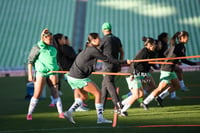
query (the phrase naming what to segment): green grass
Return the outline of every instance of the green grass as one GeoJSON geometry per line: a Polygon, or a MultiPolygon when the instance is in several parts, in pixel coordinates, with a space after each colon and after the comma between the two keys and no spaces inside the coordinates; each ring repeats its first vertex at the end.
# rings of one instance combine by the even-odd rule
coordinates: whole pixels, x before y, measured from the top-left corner
{"type": "MultiPolygon", "coordinates": [[[[78,133],[82,132],[93,133],[109,133],[113,132],[122,133],[131,132],[138,133],[159,133],[180,132],[184,133],[193,132],[195,133],[200,132],[200,127],[196,126],[189,127],[185,126],[181,127],[138,127],[136,126],[153,125],[200,125],[200,81],[198,77],[200,72],[184,72],[186,85],[190,86],[191,91],[185,92],[177,91],[177,95],[184,98],[175,101],[168,98],[165,99],[164,103],[165,107],[163,108],[158,107],[154,101],[150,105],[150,109],[146,111],[139,107],[139,103],[136,103],[128,110],[129,116],[125,118],[123,117],[119,117],[117,127],[113,129],[110,124],[96,125],[96,112],[94,108],[94,101],[92,100],[88,101],[87,103],[91,111],[85,112],[74,112],[74,120],[78,123],[76,127],[72,125],[64,119],[59,119],[56,108],[49,108],[48,105],[50,101],[48,97],[49,97],[49,91],[47,88],[47,98],[40,101],[33,114],[33,121],[28,121],[25,119],[28,108],[29,101],[24,100],[24,96],[26,95],[26,77],[10,77],[0,78],[1,91],[0,96],[0,133],[12,133],[16,132],[25,133],[31,132],[36,133],[62,133],[66,132],[71,133],[78,133]]],[[[68,109],[73,101],[73,95],[72,91],[68,85],[62,80],[62,92],[64,93],[62,96],[63,106],[64,110],[68,109]]],[[[120,88],[120,95],[128,92],[127,85],[123,77],[116,77],[116,83],[120,88]]],[[[111,119],[113,118],[113,106],[111,101],[108,101],[104,115],[106,118],[111,119]]],[[[91,77],[95,82],[99,86],[101,86],[101,76],[96,75],[91,77]]],[[[159,73],[155,73],[153,75],[157,84],[159,77],[159,73]]]]}

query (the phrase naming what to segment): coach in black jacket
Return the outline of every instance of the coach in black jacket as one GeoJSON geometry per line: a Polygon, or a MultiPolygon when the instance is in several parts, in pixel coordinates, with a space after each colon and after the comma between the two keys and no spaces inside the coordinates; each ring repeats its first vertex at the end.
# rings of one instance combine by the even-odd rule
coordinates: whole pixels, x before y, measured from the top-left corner
{"type": "MultiPolygon", "coordinates": [[[[117,59],[123,60],[124,56],[124,52],[122,47],[121,40],[117,37],[112,34],[112,27],[110,23],[106,22],[102,25],[102,31],[104,35],[105,36],[101,39],[100,46],[101,51],[102,49],[103,54],[107,56],[112,58],[117,59]]],[[[101,101],[105,107],[105,105],[108,94],[109,93],[112,99],[113,103],[117,108],[118,110],[121,109],[121,103],[119,98],[116,92],[116,87],[114,81],[114,76],[110,75],[104,75],[103,77],[101,93],[101,101]]],[[[104,62],[103,69],[103,71],[108,72],[118,72],[120,67],[120,65],[118,64],[112,64],[104,62]]]]}

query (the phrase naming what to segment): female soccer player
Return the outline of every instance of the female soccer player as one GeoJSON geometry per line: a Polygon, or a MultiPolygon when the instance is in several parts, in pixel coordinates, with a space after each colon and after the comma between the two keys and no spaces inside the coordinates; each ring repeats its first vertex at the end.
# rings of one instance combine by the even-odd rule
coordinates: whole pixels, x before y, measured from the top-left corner
{"type": "MultiPolygon", "coordinates": [[[[170,62],[173,64],[163,64],[161,67],[161,69],[160,82],[158,86],[143,102],[144,107],[146,108],[149,103],[155,98],[155,99],[161,107],[162,106],[163,106],[162,102],[164,98],[170,94],[170,93],[179,89],[180,88],[179,81],[175,72],[175,66],[178,62],[179,60],[169,60],[165,62],[170,62]]],[[[185,31],[181,31],[183,32],[177,32],[172,38],[170,43],[171,47],[165,53],[167,58],[172,57],[180,57],[185,56],[185,48],[184,44],[188,42],[189,36],[187,32],[185,31]],[[176,44],[176,40],[180,41],[179,42],[179,44],[176,44]]],[[[187,62],[185,59],[181,61],[187,62]]]]}
{"type": "MultiPolygon", "coordinates": [[[[60,33],[58,33],[53,36],[54,44],[57,50],[57,56],[58,64],[60,68],[60,70],[66,71],[70,71],[69,70],[73,63],[77,55],[74,50],[70,45],[70,43],[69,38],[60,33]]],[[[78,110],[75,111],[88,111],[89,109],[85,107],[83,105],[76,109],[78,110]]],[[[51,97],[51,104],[48,106],[53,107],[54,107],[55,103],[55,102],[51,97]]],[[[61,78],[65,76],[63,75],[59,75],[59,87],[62,87],[60,86],[61,84],[61,78]]],[[[74,95],[78,95],[77,93],[74,93],[74,95]]],[[[67,82],[67,79],[64,80],[67,82]]],[[[74,96],[76,97],[78,96],[74,96]]]]}
{"type": "Polygon", "coordinates": [[[87,99],[88,92],[94,95],[95,97],[95,105],[97,113],[97,118],[98,116],[97,122],[98,124],[103,123],[112,123],[112,121],[108,120],[103,117],[103,105],[101,102],[101,96],[100,92],[98,88],[88,77],[93,71],[97,59],[100,59],[107,62],[112,63],[117,63],[115,64],[122,63],[129,63],[130,65],[130,61],[119,61],[115,59],[110,58],[102,54],[98,48],[100,41],[99,35],[96,33],[90,33],[88,37],[88,41],[86,49],[85,49],[81,52],[79,54],[75,60],[75,61],[70,69],[69,73],[67,77],[68,82],[72,89],[82,97],[75,97],[75,100],[71,107],[64,114],[65,118],[67,118],[71,123],[75,124],[75,122],[72,116],[72,113],[82,104],[83,100],[87,99]]]}
{"type": "MultiPolygon", "coordinates": [[[[179,67],[179,64],[184,63],[188,65],[198,65],[198,63],[190,61],[186,59],[182,59],[181,62],[178,63],[175,67],[175,71],[179,80],[180,88],[183,91],[189,91],[189,90],[185,85],[183,78],[183,71],[181,67],[179,67]]],[[[177,51],[181,51],[178,56],[186,56],[186,49],[185,45],[188,41],[189,39],[189,35],[187,31],[184,31],[180,32],[180,33],[177,39],[178,41],[178,43],[176,47],[177,47],[177,51]]]]}
{"type": "Polygon", "coordinates": [[[28,120],[32,120],[32,114],[37,104],[46,80],[48,81],[48,84],[52,91],[53,97],[56,104],[59,115],[59,118],[64,118],[62,108],[62,104],[61,99],[58,94],[58,87],[57,82],[58,84],[58,78],[57,74],[53,73],[49,73],[49,71],[57,71],[59,68],[57,64],[57,60],[56,58],[57,52],[55,48],[51,45],[52,41],[52,34],[48,29],[44,29],[41,34],[41,39],[37,44],[37,45],[32,48],[29,55],[28,60],[28,80],[30,81],[34,81],[34,93],[32,98],[31,98],[26,119],[28,120]],[[34,67],[36,71],[36,82],[33,77],[32,67],[34,67]]]}
{"type": "MultiPolygon", "coordinates": [[[[148,63],[149,62],[134,62],[136,63],[132,63],[129,70],[132,74],[132,75],[126,78],[128,85],[129,88],[132,94],[132,95],[122,101],[123,107],[121,111],[121,116],[128,116],[127,111],[134,102],[138,99],[142,97],[143,97],[144,93],[143,92],[142,80],[146,80],[144,79],[149,76],[150,66],[148,63]]],[[[135,60],[140,59],[146,59],[151,58],[151,52],[155,50],[156,46],[155,44],[155,40],[153,38],[149,38],[143,37],[144,45],[145,47],[141,49],[137,55],[136,54],[135,60]]]]}

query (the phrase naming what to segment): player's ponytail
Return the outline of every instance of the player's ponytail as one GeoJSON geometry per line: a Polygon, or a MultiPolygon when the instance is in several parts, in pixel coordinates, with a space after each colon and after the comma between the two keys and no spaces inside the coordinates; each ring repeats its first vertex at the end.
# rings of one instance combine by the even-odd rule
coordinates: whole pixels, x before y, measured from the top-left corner
{"type": "Polygon", "coordinates": [[[144,43],[144,47],[145,45],[146,47],[149,42],[151,45],[155,44],[155,40],[152,38],[143,36],[142,39],[144,43]]]}
{"type": "Polygon", "coordinates": [[[189,33],[186,31],[181,31],[180,33],[179,31],[178,37],[177,35],[178,39],[179,39],[184,36],[185,36],[189,37],[189,33]]]}

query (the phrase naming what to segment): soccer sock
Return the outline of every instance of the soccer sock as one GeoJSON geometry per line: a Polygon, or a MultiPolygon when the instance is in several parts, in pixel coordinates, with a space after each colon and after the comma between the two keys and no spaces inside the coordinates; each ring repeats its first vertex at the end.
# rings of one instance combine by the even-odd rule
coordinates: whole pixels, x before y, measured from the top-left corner
{"type": "Polygon", "coordinates": [[[170,94],[168,90],[168,89],[164,90],[159,96],[162,100],[163,99],[169,95],[170,94]]]}
{"type": "Polygon", "coordinates": [[[57,107],[58,112],[60,115],[63,111],[61,98],[59,97],[54,99],[57,107]]]}
{"type": "Polygon", "coordinates": [[[121,111],[121,112],[125,112],[132,106],[129,104],[125,104],[121,111]]]}
{"type": "Polygon", "coordinates": [[[33,97],[32,97],[29,104],[28,114],[32,114],[39,100],[33,97]]]}
{"type": "Polygon", "coordinates": [[[170,97],[172,98],[176,98],[176,91],[172,91],[174,92],[171,92],[170,97]]]}
{"type": "Polygon", "coordinates": [[[71,107],[70,107],[68,111],[70,112],[74,112],[78,107],[82,105],[83,102],[82,99],[78,98],[75,98],[75,100],[71,107]]]}
{"type": "Polygon", "coordinates": [[[184,88],[185,86],[184,81],[182,80],[179,81],[180,87],[180,88],[184,88]]]}
{"type": "Polygon", "coordinates": [[[136,100],[140,103],[141,103],[145,100],[142,98],[143,97],[139,98],[136,100]]]}
{"type": "Polygon", "coordinates": [[[121,102],[123,106],[124,105],[129,101],[130,98],[131,100],[131,96],[128,97],[121,102]]]}
{"type": "Polygon", "coordinates": [[[145,104],[149,104],[155,97],[151,94],[146,98],[145,99],[143,102],[145,104]]]}
{"type": "Polygon", "coordinates": [[[97,114],[98,119],[99,118],[103,118],[103,104],[99,103],[96,103],[95,106],[97,114]]]}

